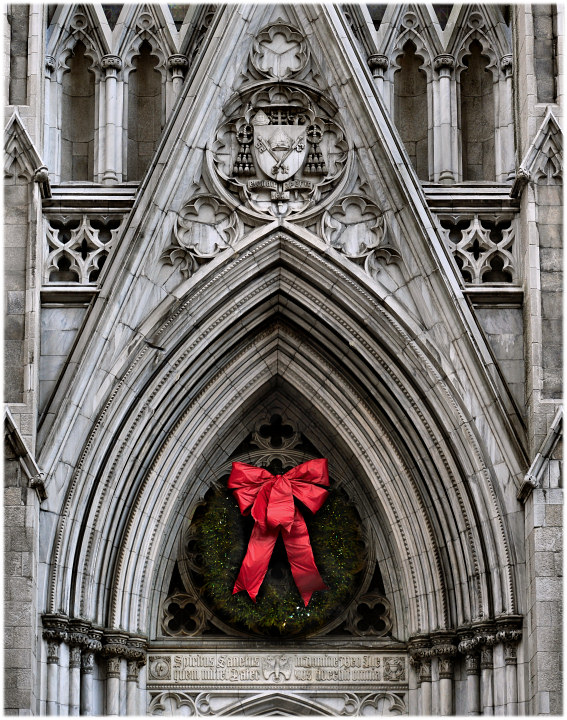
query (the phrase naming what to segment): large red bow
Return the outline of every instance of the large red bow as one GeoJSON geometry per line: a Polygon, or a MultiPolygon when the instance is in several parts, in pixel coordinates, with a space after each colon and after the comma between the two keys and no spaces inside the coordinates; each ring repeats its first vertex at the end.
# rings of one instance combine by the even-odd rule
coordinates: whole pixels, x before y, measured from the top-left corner
{"type": "Polygon", "coordinates": [[[305,521],[294,503],[294,496],[314,513],[322,506],[328,494],[327,490],[318,485],[329,486],[327,459],[314,459],[299,465],[283,475],[272,475],[268,470],[234,461],[227,486],[233,489],[242,514],[251,514],[255,521],[246,554],[233,590],[233,594],[245,589],[254,602],[265,576],[277,537],[281,531],[293,577],[306,606],[315,590],[327,589],[316,567],[305,521]]]}

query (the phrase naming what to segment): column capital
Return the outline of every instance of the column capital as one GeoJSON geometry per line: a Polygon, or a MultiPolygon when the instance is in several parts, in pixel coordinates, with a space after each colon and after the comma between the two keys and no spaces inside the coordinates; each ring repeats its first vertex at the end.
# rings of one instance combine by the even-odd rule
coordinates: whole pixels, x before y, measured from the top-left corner
{"type": "Polygon", "coordinates": [[[70,651],[69,664],[70,669],[80,669],[81,665],[82,651],[80,645],[74,645],[70,647],[70,651]]]}
{"type": "Polygon", "coordinates": [[[170,71],[174,74],[178,76],[183,76],[187,70],[189,65],[188,59],[185,55],[181,54],[174,54],[169,57],[167,61],[167,66],[170,71]]]}
{"type": "Polygon", "coordinates": [[[368,57],[367,62],[371,70],[374,77],[382,77],[384,72],[388,69],[389,65],[389,59],[386,55],[378,54],[373,54],[368,57]]]}
{"type": "Polygon", "coordinates": [[[82,652],[81,661],[81,674],[92,674],[94,667],[94,651],[91,649],[87,649],[82,652]]]}
{"type": "Polygon", "coordinates": [[[455,58],[450,54],[446,53],[438,55],[434,58],[433,65],[434,69],[441,73],[443,71],[450,71],[454,69],[455,65],[455,58]]]}
{"type": "Polygon", "coordinates": [[[102,69],[106,71],[106,76],[114,76],[122,67],[122,61],[120,57],[112,54],[109,54],[102,57],[101,61],[101,65],[102,69]]]}
{"type": "Polygon", "coordinates": [[[56,66],[56,61],[54,57],[50,55],[46,55],[45,58],[45,66],[46,74],[51,77],[52,72],[55,70],[56,66]]]}
{"type": "Polygon", "coordinates": [[[107,658],[107,666],[106,670],[107,678],[120,678],[120,664],[121,658],[118,656],[111,656],[107,658]]]}
{"type": "Polygon", "coordinates": [[[126,654],[129,637],[127,634],[117,631],[105,631],[102,641],[102,655],[107,658],[122,656],[126,654]]]}
{"type": "Polygon", "coordinates": [[[502,57],[500,61],[500,69],[504,74],[506,78],[510,78],[512,76],[513,66],[513,57],[510,53],[502,57]]]}
{"type": "Polygon", "coordinates": [[[66,616],[58,614],[44,614],[42,618],[43,629],[42,634],[44,639],[50,643],[59,643],[67,640],[67,631],[69,620],[66,616]]]}

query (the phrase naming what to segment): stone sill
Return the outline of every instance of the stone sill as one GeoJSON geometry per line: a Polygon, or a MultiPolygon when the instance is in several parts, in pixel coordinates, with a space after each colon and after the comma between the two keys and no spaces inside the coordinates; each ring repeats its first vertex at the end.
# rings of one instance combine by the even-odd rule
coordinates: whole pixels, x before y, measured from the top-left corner
{"type": "Polygon", "coordinates": [[[60,213],[85,212],[89,214],[104,213],[121,213],[128,212],[133,204],[140,183],[125,183],[113,186],[104,186],[97,183],[69,183],[51,186],[52,196],[43,200],[42,207],[47,214],[60,213]]]}
{"type": "Polygon", "coordinates": [[[444,186],[431,183],[421,183],[430,209],[436,212],[459,212],[468,213],[472,212],[485,213],[517,213],[519,209],[519,199],[510,198],[511,184],[487,183],[464,183],[444,186]]]}
{"type": "Polygon", "coordinates": [[[69,306],[75,304],[82,307],[88,304],[94,296],[98,294],[100,288],[96,285],[89,286],[67,285],[48,285],[41,288],[41,299],[42,305],[48,304],[53,305],[69,306]]]}
{"type": "Polygon", "coordinates": [[[523,290],[520,286],[514,285],[492,285],[487,284],[480,286],[465,286],[465,293],[474,307],[479,307],[518,308],[523,306],[523,290]]]}

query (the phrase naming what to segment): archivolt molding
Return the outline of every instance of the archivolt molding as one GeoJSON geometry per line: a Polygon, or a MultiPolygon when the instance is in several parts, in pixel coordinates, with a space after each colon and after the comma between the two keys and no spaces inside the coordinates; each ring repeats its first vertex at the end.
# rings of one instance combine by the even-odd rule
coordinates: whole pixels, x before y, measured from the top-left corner
{"type": "MultiPolygon", "coordinates": [[[[134,362],[127,370],[123,378],[115,388],[95,426],[75,471],[61,521],[56,544],[55,568],[72,567],[71,557],[77,552],[74,547],[79,537],[65,532],[66,518],[73,517],[86,498],[84,494],[90,492],[86,487],[82,487],[84,478],[93,477],[103,470],[100,466],[97,470],[103,446],[108,448],[108,437],[112,436],[123,421],[123,414],[134,396],[142,394],[145,400],[137,405],[138,409],[134,411],[134,405],[130,411],[136,413],[136,419],[125,434],[122,441],[113,442],[116,454],[109,472],[105,474],[107,486],[100,485],[94,513],[105,517],[107,497],[122,498],[124,509],[133,503],[141,503],[140,494],[135,500],[127,498],[119,488],[124,486],[120,477],[124,464],[129,461],[130,456],[127,451],[132,437],[146,438],[150,428],[154,427],[151,417],[153,413],[162,412],[165,407],[171,408],[173,400],[169,391],[171,383],[183,372],[184,364],[189,355],[208,359],[207,352],[197,350],[198,346],[208,337],[210,344],[222,329],[231,323],[230,317],[236,313],[241,315],[244,307],[256,304],[270,295],[270,288],[267,280],[259,285],[255,285],[246,300],[242,297],[235,298],[232,304],[191,342],[185,345],[183,355],[167,366],[167,372],[159,381],[157,377],[151,381],[154,389],[149,395],[144,388],[153,372],[156,351],[150,351],[146,344],[140,349],[134,362]],[[73,496],[80,479],[82,489],[77,496],[73,496]],[[105,438],[101,437],[100,429],[105,425],[105,438]],[[111,483],[114,490],[110,495],[105,494],[110,491],[111,483]]],[[[421,411],[421,418],[414,423],[419,427],[425,427],[430,438],[426,445],[436,447],[436,452],[446,456],[442,464],[448,463],[446,452],[442,450],[443,442],[436,438],[436,433],[431,429],[436,423],[426,419],[424,411],[413,398],[414,394],[406,387],[406,383],[398,378],[390,362],[379,352],[373,348],[372,343],[352,327],[346,320],[344,314],[333,308],[334,303],[330,301],[321,303],[321,299],[311,292],[311,299],[305,284],[295,282],[295,290],[312,309],[311,313],[315,318],[319,314],[314,308],[319,307],[323,317],[330,318],[337,328],[341,328],[341,334],[347,331],[359,353],[362,347],[374,364],[377,360],[383,371],[387,373],[393,382],[392,386],[396,393],[405,395],[403,403],[406,407],[409,401],[412,406],[412,411],[418,418],[421,411]]],[[[458,428],[460,424],[469,435],[468,442],[472,447],[476,447],[475,456],[466,462],[472,464],[472,473],[483,474],[490,488],[491,479],[490,471],[484,468],[482,453],[472,432],[468,430],[468,422],[458,405],[452,398],[451,392],[426,356],[399,324],[395,324],[391,316],[366,292],[366,300],[374,304],[374,313],[391,327],[387,335],[399,338],[402,343],[399,350],[391,350],[402,358],[404,343],[406,348],[406,358],[411,362],[410,356],[415,353],[415,367],[425,367],[429,377],[436,376],[427,383],[426,395],[432,392],[436,395],[443,386],[445,398],[441,402],[446,406],[449,400],[449,416],[457,414],[459,420],[453,425],[454,421],[447,422],[447,426],[458,428]],[[396,325],[392,332],[392,324],[396,325]]],[[[190,308],[191,317],[196,321],[198,315],[203,309],[199,306],[207,304],[198,302],[197,296],[203,296],[205,288],[201,287],[181,302],[177,312],[171,313],[165,323],[152,336],[160,339],[158,344],[166,348],[179,331],[177,328],[180,323],[187,327],[187,316],[183,314],[190,308]]],[[[455,480],[458,476],[445,465],[444,472],[448,473],[448,485],[453,485],[453,492],[457,493],[457,502],[465,521],[467,541],[471,548],[479,547],[478,529],[471,526],[471,521],[466,519],[469,512],[455,480]]],[[[53,607],[57,607],[62,600],[65,606],[74,599],[60,597],[60,592],[67,593],[70,585],[63,576],[57,577],[57,569],[51,580],[51,591],[50,596],[53,607]]],[[[82,549],[77,567],[88,569],[93,562],[96,568],[102,559],[92,544],[93,535],[82,549]]],[[[152,562],[148,553],[146,570],[140,567],[134,568],[135,579],[132,584],[124,586],[122,582],[115,583],[114,588],[139,587],[145,574],[152,575],[152,562]]],[[[82,611],[88,614],[94,613],[89,585],[89,572],[87,569],[79,584],[84,583],[83,601],[82,611]]],[[[496,606],[511,608],[515,606],[512,594],[512,582],[510,578],[506,588],[506,602],[498,600],[500,583],[496,577],[495,600],[496,606]]],[[[496,563],[501,562],[501,551],[497,547],[503,543],[506,548],[504,528],[500,520],[500,527],[495,529],[500,540],[495,540],[496,546],[488,552],[493,559],[500,558],[496,563]]],[[[218,428],[217,424],[220,419],[215,417],[209,423],[210,428],[202,427],[198,437],[188,445],[195,453],[195,448],[207,435],[212,430],[218,428]]],[[[330,263],[324,263],[325,274],[338,275],[336,282],[344,286],[347,276],[330,263]]],[[[142,445],[137,445],[133,455],[141,459],[147,451],[142,448],[156,442],[156,437],[141,440],[142,445]]],[[[478,557],[473,557],[471,567],[464,573],[475,576],[483,572],[478,557]]],[[[111,601],[116,613],[113,623],[119,622],[119,613],[128,612],[122,607],[118,595],[111,601]]],[[[490,600],[478,598],[472,602],[472,606],[483,607],[482,613],[490,612],[490,600]]],[[[372,476],[380,473],[381,461],[373,461],[373,466],[367,465],[367,472],[372,476]]],[[[272,371],[265,365],[262,378],[255,378],[250,382],[257,387],[258,382],[269,378],[272,371]]],[[[155,483],[157,476],[146,467],[144,471],[148,473],[146,479],[150,484],[155,483]]],[[[178,429],[164,430],[161,437],[165,439],[168,434],[172,437],[177,437],[178,429]]],[[[359,431],[355,427],[351,428],[349,444],[354,448],[353,441],[359,431]]],[[[274,236],[258,243],[268,249],[271,243],[274,248],[274,236]]],[[[243,262],[244,254],[234,261],[223,271],[230,271],[234,274],[233,262],[243,262]]],[[[122,547],[122,552],[128,557],[132,545],[129,541],[122,547]]],[[[284,236],[285,241],[292,248],[294,244],[301,246],[299,241],[284,236]]],[[[508,559],[503,563],[504,567],[503,573],[509,577],[511,573],[508,559]]],[[[490,502],[493,508],[498,508],[496,494],[492,491],[490,502]]],[[[470,617],[469,612],[475,613],[474,609],[465,608],[457,613],[470,617]]],[[[272,287],[277,288],[281,287],[281,281],[277,276],[272,281],[272,287]]],[[[159,518],[154,532],[162,531],[163,518],[159,518]]],[[[109,556],[102,565],[106,567],[115,567],[109,556]]],[[[220,286],[210,280],[206,284],[210,290],[220,286]]],[[[98,613],[102,612],[104,604],[102,597],[98,602],[98,613]]],[[[355,290],[360,298],[360,287],[353,282],[351,290],[355,290]]],[[[501,514],[495,509],[489,511],[489,518],[501,514]]],[[[128,521],[134,529],[134,514],[130,514],[128,521]]],[[[440,617],[446,616],[448,612],[446,606],[441,612],[440,617]]],[[[400,459],[399,454],[393,464],[400,467],[400,459]]],[[[369,417],[369,407],[364,405],[365,416],[369,417]]],[[[98,523],[95,516],[91,525],[98,528],[98,523]]],[[[370,425],[378,426],[375,418],[370,421],[370,425]]],[[[464,448],[464,457],[470,452],[470,448],[464,448]]],[[[148,533],[146,538],[151,545],[152,536],[148,533]]],[[[233,406],[237,399],[236,394],[229,406],[233,406]]],[[[153,498],[148,508],[154,506],[156,498],[153,498]]],[[[140,470],[140,462],[136,462],[136,470],[140,470]]],[[[177,482],[177,478],[170,489],[170,494],[177,482]]],[[[134,618],[130,617],[127,622],[134,622],[134,618]]],[[[476,593],[481,582],[478,579],[476,593]]],[[[188,471],[180,469],[181,474],[188,471]]],[[[387,451],[392,454],[391,446],[387,451]]],[[[303,370],[298,376],[304,376],[303,370]]],[[[321,414],[328,414],[325,409],[321,414]]],[[[483,496],[481,492],[477,501],[483,496]]],[[[250,252],[249,258],[255,254],[250,252]]],[[[454,440],[459,443],[458,436],[454,440]]],[[[435,543],[427,543],[434,547],[435,543]]],[[[127,532],[125,527],[121,532],[127,532]]],[[[102,592],[102,587],[96,592],[102,592]]]]}

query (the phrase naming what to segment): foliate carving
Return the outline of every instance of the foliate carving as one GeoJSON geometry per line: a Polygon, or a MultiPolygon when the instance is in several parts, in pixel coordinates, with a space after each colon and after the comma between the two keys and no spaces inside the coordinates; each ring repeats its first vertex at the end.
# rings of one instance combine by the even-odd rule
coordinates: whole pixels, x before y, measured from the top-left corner
{"type": "Polygon", "coordinates": [[[107,678],[120,678],[120,658],[115,656],[107,657],[107,678]]]}
{"type": "Polygon", "coordinates": [[[48,640],[47,645],[47,664],[57,664],[59,661],[59,648],[60,640],[48,640]]]}
{"type": "Polygon", "coordinates": [[[495,637],[497,641],[504,644],[504,656],[506,664],[515,664],[517,661],[517,646],[522,636],[521,630],[509,629],[498,631],[495,637]]]}
{"type": "Polygon", "coordinates": [[[171,70],[173,75],[183,76],[189,65],[188,59],[185,55],[179,54],[174,54],[168,58],[167,65],[170,70],[171,70]]]}
{"type": "Polygon", "coordinates": [[[94,653],[91,649],[87,649],[82,653],[81,664],[81,670],[82,674],[92,674],[94,669],[94,653]]]}
{"type": "Polygon", "coordinates": [[[66,641],[67,637],[68,617],[55,614],[49,614],[42,617],[43,630],[42,634],[47,643],[47,660],[48,664],[57,664],[59,661],[59,646],[61,642],[66,641]]]}
{"type": "Polygon", "coordinates": [[[479,673],[480,659],[479,655],[476,653],[468,653],[465,658],[465,667],[467,675],[476,675],[479,673]]]}
{"type": "Polygon", "coordinates": [[[274,23],[262,29],[255,38],[251,52],[250,60],[254,68],[263,76],[280,80],[291,77],[301,72],[307,64],[309,57],[307,45],[304,36],[297,30],[280,19],[274,23]]]}
{"type": "Polygon", "coordinates": [[[110,54],[102,57],[101,62],[101,67],[105,70],[115,71],[119,71],[122,67],[122,61],[120,57],[115,55],[110,54]]]}
{"type": "Polygon", "coordinates": [[[458,651],[465,655],[465,667],[467,675],[478,674],[479,670],[479,664],[480,660],[479,653],[479,638],[470,636],[461,641],[458,646],[458,651]]]}
{"type": "MultiPolygon", "coordinates": [[[[163,608],[162,630],[165,635],[172,636],[184,636],[189,637],[201,635],[208,624],[208,615],[195,595],[183,593],[176,593],[165,600],[163,608]]],[[[187,562],[192,564],[192,558],[187,556],[187,562]]],[[[198,571],[197,566],[193,565],[193,569],[198,571]]]]}
{"type": "Polygon", "coordinates": [[[231,211],[217,198],[211,195],[199,194],[191,199],[183,208],[178,217],[173,232],[173,243],[162,253],[162,261],[172,265],[179,264],[181,272],[188,278],[202,265],[233,244],[242,232],[242,225],[236,213],[231,211]]]}
{"type": "Polygon", "coordinates": [[[105,633],[102,648],[102,653],[104,657],[109,658],[123,656],[125,656],[128,648],[128,636],[121,633],[105,633]]]}
{"type": "Polygon", "coordinates": [[[431,669],[431,660],[430,656],[424,656],[420,658],[419,675],[419,682],[431,682],[432,678],[431,669]]]}
{"type": "Polygon", "coordinates": [[[374,278],[381,269],[381,261],[386,263],[397,262],[402,258],[397,250],[388,240],[382,213],[376,204],[361,195],[349,195],[342,199],[340,203],[334,206],[323,214],[321,222],[321,235],[330,246],[338,250],[354,261],[364,265],[365,270],[374,278]]]}
{"type": "Polygon", "coordinates": [[[80,669],[81,665],[81,658],[82,652],[80,646],[72,646],[70,649],[69,661],[69,665],[71,669],[80,669]]]}
{"type": "Polygon", "coordinates": [[[438,670],[440,679],[450,679],[453,675],[455,657],[457,654],[457,647],[445,639],[434,639],[434,644],[431,652],[438,658],[438,670]]]}
{"type": "Polygon", "coordinates": [[[455,65],[455,59],[452,55],[448,54],[441,54],[434,58],[433,65],[434,69],[440,72],[442,70],[450,70],[454,69],[455,65]]]}
{"type": "Polygon", "coordinates": [[[432,650],[430,646],[430,640],[425,637],[416,637],[411,640],[410,647],[410,656],[412,663],[415,667],[418,675],[418,683],[431,682],[431,664],[432,650]]]}
{"type": "Polygon", "coordinates": [[[379,54],[373,54],[368,57],[367,62],[371,70],[374,77],[383,77],[384,72],[388,69],[389,65],[389,60],[388,56],[379,54]]]}
{"type": "Polygon", "coordinates": [[[279,84],[253,90],[239,98],[239,109],[218,130],[209,155],[212,165],[212,176],[221,180],[224,193],[227,189],[232,197],[230,204],[251,210],[253,215],[280,217],[305,213],[337,187],[338,180],[344,175],[348,147],[344,133],[336,121],[306,93],[294,86],[279,84]]]}
{"type": "Polygon", "coordinates": [[[515,226],[513,222],[505,218],[488,219],[475,216],[440,217],[441,225],[444,230],[445,240],[455,259],[465,281],[476,286],[489,282],[510,283],[516,279],[516,266],[513,250],[515,239],[515,226]]]}
{"type": "Polygon", "coordinates": [[[139,677],[140,663],[134,660],[129,660],[127,663],[127,682],[137,682],[139,677]]]}

